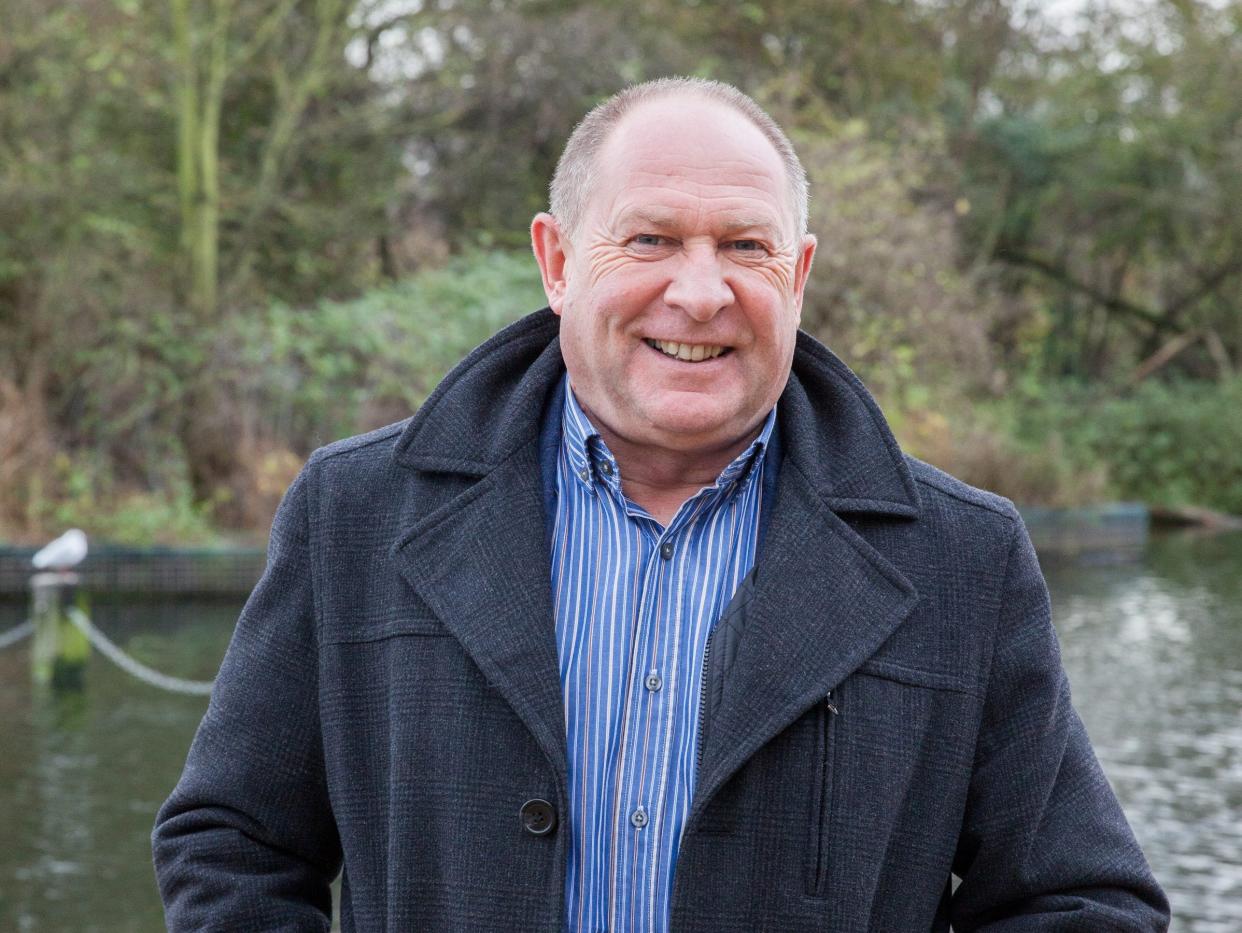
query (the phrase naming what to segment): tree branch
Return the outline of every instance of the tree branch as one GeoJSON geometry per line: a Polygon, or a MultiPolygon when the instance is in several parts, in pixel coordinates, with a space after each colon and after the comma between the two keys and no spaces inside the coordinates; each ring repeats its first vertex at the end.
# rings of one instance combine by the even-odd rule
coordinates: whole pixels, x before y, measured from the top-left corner
{"type": "Polygon", "coordinates": [[[241,65],[254,55],[272,36],[278,27],[285,22],[296,4],[297,0],[282,0],[260,23],[255,29],[248,41],[240,47],[233,62],[234,66],[241,65]]]}
{"type": "Polygon", "coordinates": [[[1215,291],[1225,280],[1242,271],[1242,255],[1238,255],[1212,272],[1205,276],[1201,276],[1199,287],[1189,292],[1173,302],[1166,307],[1166,314],[1173,316],[1192,306],[1215,291]]]}
{"type": "Polygon", "coordinates": [[[1155,352],[1136,367],[1127,380],[1127,385],[1133,387],[1157,371],[1168,363],[1176,356],[1203,336],[1197,331],[1188,331],[1175,336],[1168,341],[1155,352]]]}
{"type": "Polygon", "coordinates": [[[300,74],[290,83],[278,82],[277,111],[271,124],[260,157],[260,165],[249,206],[236,239],[237,249],[225,293],[231,293],[248,275],[254,255],[255,235],[258,224],[276,201],[287,154],[295,141],[297,127],[311,99],[322,89],[329,57],[335,51],[345,10],[340,0],[318,0],[316,5],[317,29],[314,45],[300,74]]]}
{"type": "Polygon", "coordinates": [[[1173,330],[1180,333],[1187,329],[1175,321],[1166,320],[1161,312],[1135,304],[1118,296],[1106,294],[1098,289],[1076,279],[1064,268],[1040,258],[1016,250],[1003,248],[997,251],[997,258],[1010,264],[1035,270],[1108,309],[1142,320],[1157,330],[1173,330]]]}

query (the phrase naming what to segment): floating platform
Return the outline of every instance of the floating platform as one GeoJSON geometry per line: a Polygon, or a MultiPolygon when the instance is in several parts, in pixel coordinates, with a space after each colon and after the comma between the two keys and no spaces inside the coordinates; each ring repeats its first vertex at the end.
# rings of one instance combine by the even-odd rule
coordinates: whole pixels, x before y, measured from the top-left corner
{"type": "Polygon", "coordinates": [[[1018,507],[1040,557],[1116,560],[1137,559],[1147,545],[1152,524],[1150,511],[1145,504],[1124,502],[1072,508],[1018,507]]]}

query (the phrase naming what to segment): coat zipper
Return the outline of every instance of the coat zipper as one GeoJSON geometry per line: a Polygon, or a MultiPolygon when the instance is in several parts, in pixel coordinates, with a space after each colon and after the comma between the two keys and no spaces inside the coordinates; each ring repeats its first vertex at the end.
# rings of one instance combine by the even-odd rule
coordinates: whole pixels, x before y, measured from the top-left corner
{"type": "Polygon", "coordinates": [[[709,664],[711,649],[715,628],[709,632],[705,645],[701,681],[700,698],[697,721],[696,756],[696,764],[695,768],[696,782],[701,763],[705,740],[705,729],[707,720],[706,709],[708,698],[708,682],[710,669],[709,664]]]}
{"type": "Polygon", "coordinates": [[[814,862],[807,874],[807,894],[816,897],[824,897],[827,872],[827,859],[829,848],[828,836],[832,791],[833,772],[831,760],[834,749],[833,738],[835,724],[840,715],[840,688],[835,691],[830,691],[819,705],[817,746],[819,767],[818,776],[818,798],[816,810],[812,814],[812,830],[815,834],[814,853],[814,862]]]}

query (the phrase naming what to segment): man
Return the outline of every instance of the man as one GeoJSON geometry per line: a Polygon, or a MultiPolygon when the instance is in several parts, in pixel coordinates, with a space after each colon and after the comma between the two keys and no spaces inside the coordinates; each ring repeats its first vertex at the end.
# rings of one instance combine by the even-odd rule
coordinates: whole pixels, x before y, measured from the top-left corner
{"type": "Polygon", "coordinates": [[[723,84],[672,79],[631,88],[592,111],[570,140],[553,181],[551,213],[534,218],[532,240],[551,307],[507,329],[469,355],[411,420],[317,451],[286,496],[273,528],[267,571],[244,611],[180,783],[158,816],[155,859],[171,930],[327,929],[330,881],[343,866],[341,917],[344,930],[683,931],[1163,931],[1168,911],[1070,704],[1037,560],[1013,505],[902,456],[873,400],[845,365],[796,328],[816,241],[806,233],[806,179],[785,136],[751,100],[723,84]]]}

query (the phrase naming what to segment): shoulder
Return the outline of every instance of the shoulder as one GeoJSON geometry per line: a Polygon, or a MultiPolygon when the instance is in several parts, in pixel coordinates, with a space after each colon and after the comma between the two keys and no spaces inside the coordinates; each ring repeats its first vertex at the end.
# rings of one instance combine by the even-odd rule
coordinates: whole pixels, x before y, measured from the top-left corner
{"type": "Polygon", "coordinates": [[[409,422],[409,418],[362,434],[339,440],[316,449],[307,460],[294,485],[305,487],[312,506],[312,519],[328,511],[337,511],[349,507],[356,508],[363,503],[376,503],[392,497],[394,489],[400,485],[405,471],[395,462],[394,452],[409,422]]]}
{"type": "Polygon", "coordinates": [[[399,438],[409,424],[411,417],[400,421],[360,434],[333,442],[317,449],[312,455],[311,460],[320,462],[334,460],[356,461],[390,457],[399,438]]]}
{"type": "Polygon", "coordinates": [[[919,525],[924,529],[924,539],[933,545],[933,550],[947,560],[953,555],[982,567],[1004,566],[1015,545],[1029,540],[1019,509],[1008,498],[968,484],[939,469],[908,455],[904,455],[907,466],[918,490],[920,503],[919,525]]]}
{"type": "Polygon", "coordinates": [[[316,449],[307,461],[307,466],[322,469],[347,470],[354,466],[391,459],[398,441],[412,419],[406,419],[357,435],[339,440],[316,449]]]}
{"type": "Polygon", "coordinates": [[[918,488],[922,502],[927,507],[971,515],[980,520],[1001,523],[1008,526],[1021,521],[1017,508],[1012,501],[1002,496],[968,484],[945,472],[908,454],[903,454],[905,461],[918,488]]]}

